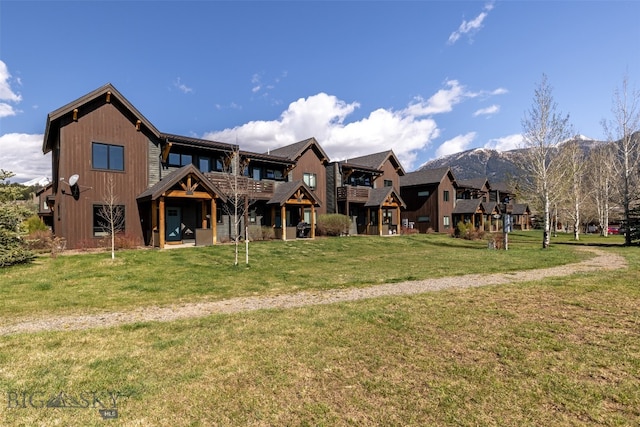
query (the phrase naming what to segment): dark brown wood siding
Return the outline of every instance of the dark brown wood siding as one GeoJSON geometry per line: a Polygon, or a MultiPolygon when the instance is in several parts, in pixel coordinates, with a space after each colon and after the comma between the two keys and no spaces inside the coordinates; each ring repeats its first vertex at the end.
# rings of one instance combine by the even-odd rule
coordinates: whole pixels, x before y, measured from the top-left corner
{"type": "Polygon", "coordinates": [[[374,187],[377,188],[383,188],[385,180],[391,180],[395,189],[398,190],[400,189],[399,177],[398,173],[396,169],[389,158],[387,158],[382,167],[383,175],[376,179],[374,187]]]}
{"type": "Polygon", "coordinates": [[[407,206],[406,211],[402,213],[402,217],[413,223],[415,228],[424,233],[431,229],[435,232],[450,232],[454,227],[452,215],[455,199],[455,190],[453,184],[447,175],[440,184],[427,184],[401,188],[401,196],[407,206]],[[449,227],[445,229],[444,219],[446,215],[449,219],[449,227]],[[448,191],[449,197],[448,201],[443,200],[445,191],[448,191]],[[422,195],[418,195],[426,191],[429,192],[428,196],[422,195]]]}
{"type": "Polygon", "coordinates": [[[327,190],[326,168],[316,151],[310,147],[303,153],[297,161],[295,167],[291,172],[291,179],[294,181],[303,180],[304,173],[311,173],[316,174],[316,186],[313,190],[315,194],[320,202],[320,207],[316,209],[316,214],[322,214],[327,213],[326,192],[327,190]]]}
{"type": "Polygon", "coordinates": [[[111,103],[104,103],[79,116],[77,121],[69,120],[60,128],[59,179],[67,181],[72,174],[79,174],[80,197],[77,201],[69,195],[61,195],[60,190],[69,191],[69,185],[60,181],[58,187],[59,191],[56,201],[55,228],[56,234],[66,238],[68,248],[75,248],[86,245],[96,244],[96,240],[93,236],[93,206],[103,204],[107,180],[112,177],[120,203],[125,206],[126,216],[126,233],[136,239],[140,245],[143,241],[141,218],[135,198],[148,187],[148,152],[149,142],[147,136],[136,130],[136,125],[111,103]],[[94,169],[92,163],[92,146],[94,142],[124,147],[124,172],[94,169]]]}

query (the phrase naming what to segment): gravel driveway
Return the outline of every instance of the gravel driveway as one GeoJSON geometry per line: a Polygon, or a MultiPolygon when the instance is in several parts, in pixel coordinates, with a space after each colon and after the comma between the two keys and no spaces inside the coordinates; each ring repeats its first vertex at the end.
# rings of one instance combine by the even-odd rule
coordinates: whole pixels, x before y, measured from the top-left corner
{"type": "Polygon", "coordinates": [[[433,291],[522,282],[569,275],[573,273],[619,269],[627,266],[626,260],[622,256],[592,248],[584,248],[597,256],[583,262],[548,268],[495,274],[475,274],[378,285],[362,288],[340,289],[321,291],[307,291],[298,293],[272,296],[241,297],[218,301],[193,303],[159,307],[151,306],[127,311],[85,315],[47,316],[21,319],[14,323],[0,326],[0,335],[48,331],[78,330],[108,327],[137,322],[158,321],[162,322],[220,314],[275,308],[289,308],[349,301],[387,296],[418,294],[433,291]]]}

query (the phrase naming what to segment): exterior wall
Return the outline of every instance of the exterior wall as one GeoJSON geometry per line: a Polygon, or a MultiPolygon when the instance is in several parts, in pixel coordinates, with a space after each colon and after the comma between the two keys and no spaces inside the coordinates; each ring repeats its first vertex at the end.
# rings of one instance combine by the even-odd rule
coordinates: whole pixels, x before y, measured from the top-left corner
{"type": "Polygon", "coordinates": [[[59,138],[59,166],[54,223],[56,235],[66,238],[68,248],[75,248],[84,245],[96,244],[98,239],[93,237],[93,204],[103,204],[108,177],[113,179],[119,200],[118,204],[125,206],[125,233],[137,239],[139,244],[143,243],[141,219],[135,197],[148,187],[148,138],[141,132],[112,104],[105,103],[61,127],[59,138]],[[124,146],[124,172],[92,169],[92,142],[124,146]],[[70,194],[67,182],[72,174],[79,174],[80,199],[75,200],[70,194]]]}
{"type": "Polygon", "coordinates": [[[456,224],[453,221],[453,211],[455,206],[456,190],[452,182],[447,175],[443,180],[438,187],[438,228],[439,232],[448,233],[455,229],[456,224]],[[445,191],[448,191],[449,197],[449,202],[444,201],[444,197],[445,191]],[[449,227],[445,226],[444,221],[446,215],[449,219],[449,227]]]}
{"type": "Polygon", "coordinates": [[[383,175],[378,177],[374,182],[374,188],[383,188],[385,180],[390,180],[393,182],[393,186],[396,190],[400,190],[400,180],[399,175],[395,168],[391,162],[388,158],[384,163],[381,169],[383,171],[383,175]]]}
{"type": "Polygon", "coordinates": [[[152,142],[150,139],[148,142],[148,175],[149,179],[148,186],[152,186],[158,182],[162,179],[162,168],[160,160],[161,151],[160,144],[152,142]]]}
{"type": "Polygon", "coordinates": [[[402,217],[410,222],[414,222],[414,228],[417,228],[421,233],[425,233],[430,228],[436,232],[447,233],[454,229],[455,225],[453,221],[452,213],[455,205],[455,189],[448,175],[438,184],[427,184],[401,188],[401,196],[407,205],[406,210],[402,213],[402,217]],[[429,196],[417,196],[420,191],[429,191],[429,196]],[[444,195],[445,191],[449,191],[449,202],[444,201],[444,195]],[[448,228],[445,227],[444,220],[445,215],[449,217],[449,224],[448,228]],[[429,217],[429,222],[419,221],[419,217],[429,217]]]}
{"type": "Polygon", "coordinates": [[[438,186],[433,184],[410,187],[403,187],[401,190],[401,196],[407,205],[406,211],[401,216],[414,224],[414,228],[421,233],[426,233],[430,227],[434,232],[442,232],[441,222],[439,221],[438,208],[439,197],[438,186]],[[418,196],[418,192],[429,191],[429,196],[418,196]],[[429,217],[429,222],[419,221],[420,217],[429,217]]]}
{"type": "Polygon", "coordinates": [[[290,174],[290,178],[294,181],[303,180],[304,173],[312,173],[316,174],[316,188],[312,189],[320,202],[320,206],[316,208],[316,215],[327,213],[327,180],[326,167],[311,146],[300,156],[295,167],[290,174]]]}
{"type": "Polygon", "coordinates": [[[337,190],[338,186],[340,186],[339,182],[341,181],[339,171],[339,165],[337,162],[333,162],[326,166],[326,175],[327,179],[326,188],[326,213],[338,213],[337,198],[337,190]]]}

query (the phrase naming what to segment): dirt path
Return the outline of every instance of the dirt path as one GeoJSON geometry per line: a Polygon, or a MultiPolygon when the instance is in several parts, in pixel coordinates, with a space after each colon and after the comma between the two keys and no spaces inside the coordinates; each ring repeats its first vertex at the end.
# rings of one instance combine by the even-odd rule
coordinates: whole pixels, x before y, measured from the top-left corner
{"type": "Polygon", "coordinates": [[[553,277],[564,276],[579,272],[599,271],[625,268],[627,264],[624,258],[615,254],[592,248],[584,248],[596,254],[594,258],[578,263],[542,269],[492,274],[475,274],[378,285],[363,288],[341,289],[322,291],[309,291],[292,294],[269,296],[242,297],[219,301],[194,303],[161,307],[153,306],[140,308],[128,311],[86,315],[52,316],[24,319],[12,324],[0,326],[0,336],[21,333],[48,331],[78,330],[108,327],[137,322],[159,321],[163,322],[189,318],[202,317],[214,314],[224,314],[255,310],[279,308],[289,308],[349,301],[386,296],[417,294],[445,289],[463,288],[530,281],[553,277]]]}

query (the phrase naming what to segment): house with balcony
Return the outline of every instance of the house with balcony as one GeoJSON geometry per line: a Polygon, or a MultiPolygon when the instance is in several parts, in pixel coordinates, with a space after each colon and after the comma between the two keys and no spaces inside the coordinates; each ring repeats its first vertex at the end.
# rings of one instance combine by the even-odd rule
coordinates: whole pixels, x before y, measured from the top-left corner
{"type": "Polygon", "coordinates": [[[406,174],[394,152],[390,150],[382,152],[331,163],[327,166],[327,208],[329,213],[339,213],[349,216],[351,220],[350,234],[386,235],[400,233],[401,212],[406,206],[400,195],[400,177],[406,174]]]}
{"type": "Polygon", "coordinates": [[[140,245],[163,246],[188,241],[197,244],[210,244],[237,236],[251,224],[273,227],[282,239],[297,235],[289,226],[300,221],[306,211],[310,211],[311,229],[315,229],[315,209],[320,206],[320,198],[301,180],[293,180],[289,173],[296,167],[296,161],[284,157],[241,151],[237,145],[165,133],[161,132],[147,119],[111,84],[107,84],[50,113],[47,118],[42,153],[52,153],[53,182],[45,197],[53,232],[66,240],[68,248],[95,246],[107,233],[104,215],[105,209],[118,213],[118,230],[140,245]],[[243,213],[240,224],[233,218],[234,206],[243,213]]]}

